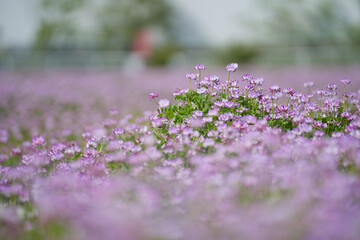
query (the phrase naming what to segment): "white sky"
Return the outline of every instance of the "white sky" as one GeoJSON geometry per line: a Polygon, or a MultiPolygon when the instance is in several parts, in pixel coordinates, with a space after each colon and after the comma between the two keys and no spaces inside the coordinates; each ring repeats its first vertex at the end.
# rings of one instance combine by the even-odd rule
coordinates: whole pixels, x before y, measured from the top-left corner
{"type": "MultiPolygon", "coordinates": [[[[266,10],[260,8],[255,6],[254,0],[167,0],[175,6],[179,12],[187,18],[187,23],[193,23],[195,29],[198,29],[200,37],[204,38],[199,40],[212,45],[218,45],[239,40],[246,41],[258,41],[262,42],[264,36],[258,28],[265,19],[266,10]],[[257,27],[251,25],[255,20],[257,27]]],[[[33,40],[40,19],[39,12],[39,0],[0,0],[0,45],[21,47],[30,45],[33,40]]],[[[85,10],[80,17],[79,22],[85,29],[91,29],[91,26],[96,19],[90,15],[92,11],[85,10]]],[[[95,4],[103,2],[105,0],[88,0],[95,4]]],[[[308,0],[313,3],[319,0],[308,0]]],[[[347,0],[345,1],[352,2],[357,0],[347,0]]],[[[360,16],[354,16],[359,18],[360,16]]]]}
{"type": "MultiPolygon", "coordinates": [[[[245,16],[249,11],[249,7],[251,7],[251,0],[242,0],[238,1],[230,0],[223,0],[219,1],[215,0],[168,0],[182,12],[189,16],[199,30],[205,41],[210,44],[219,44],[238,39],[247,39],[246,29],[241,28],[241,24],[245,16]]],[[[39,22],[38,7],[38,0],[0,0],[0,43],[12,46],[25,46],[32,42],[39,22]]]]}
{"type": "Polygon", "coordinates": [[[202,35],[208,39],[210,44],[216,45],[235,41],[240,39],[245,41],[252,37],[254,37],[249,35],[253,32],[252,30],[247,28],[248,26],[249,19],[255,19],[260,20],[262,16],[255,8],[252,0],[220,0],[222,1],[214,0],[170,0],[172,3],[194,20],[196,25],[202,33],[202,35]]]}
{"type": "Polygon", "coordinates": [[[33,40],[34,34],[36,30],[39,19],[37,15],[37,7],[36,0],[0,0],[0,43],[7,45],[20,46],[25,46],[29,44],[33,40]]]}

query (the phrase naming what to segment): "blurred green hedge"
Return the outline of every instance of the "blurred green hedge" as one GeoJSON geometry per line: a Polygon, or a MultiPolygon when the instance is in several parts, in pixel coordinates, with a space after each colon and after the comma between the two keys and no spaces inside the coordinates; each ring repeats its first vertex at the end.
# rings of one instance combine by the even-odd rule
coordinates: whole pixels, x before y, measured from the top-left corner
{"type": "Polygon", "coordinates": [[[216,59],[216,61],[220,64],[227,64],[231,62],[243,63],[247,63],[252,61],[255,57],[259,55],[259,51],[256,47],[244,45],[242,44],[232,44],[222,48],[217,49],[214,51],[214,55],[216,59]]]}

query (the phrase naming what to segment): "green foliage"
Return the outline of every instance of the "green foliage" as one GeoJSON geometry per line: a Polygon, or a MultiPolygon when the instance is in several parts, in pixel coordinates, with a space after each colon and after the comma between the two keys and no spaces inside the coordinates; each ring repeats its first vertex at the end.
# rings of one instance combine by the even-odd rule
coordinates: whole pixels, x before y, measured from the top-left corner
{"type": "Polygon", "coordinates": [[[30,230],[26,231],[22,237],[22,239],[29,240],[40,240],[51,239],[55,240],[68,239],[69,235],[70,235],[69,226],[64,221],[56,220],[51,220],[47,222],[44,226],[32,228],[30,230]]]}
{"type": "Polygon", "coordinates": [[[83,0],[41,0],[41,21],[37,31],[35,39],[33,43],[33,49],[47,49],[63,47],[72,44],[68,41],[74,37],[77,29],[72,15],[84,5],[85,1],[83,0]]]}
{"type": "Polygon", "coordinates": [[[163,45],[165,46],[160,46],[155,48],[152,54],[148,60],[147,59],[147,63],[151,66],[163,66],[169,64],[171,57],[173,57],[176,53],[180,51],[179,47],[178,47],[175,45],[163,45]]]}
{"type": "Polygon", "coordinates": [[[215,57],[219,64],[226,64],[230,62],[234,62],[243,63],[251,62],[258,54],[259,53],[257,49],[255,47],[242,44],[233,44],[221,49],[220,49],[215,52],[215,57]]]}
{"type": "Polygon", "coordinates": [[[10,158],[5,161],[1,162],[1,166],[10,166],[12,167],[17,166],[21,164],[21,160],[19,156],[11,156],[13,157],[8,157],[10,158]]]}
{"type": "Polygon", "coordinates": [[[125,162],[118,161],[116,162],[108,162],[107,164],[107,168],[109,168],[111,170],[120,170],[122,172],[129,172],[131,169],[131,165],[129,163],[125,162]]]}
{"type": "MultiPolygon", "coordinates": [[[[189,120],[193,115],[194,111],[198,110],[202,112],[205,117],[209,110],[213,108],[214,102],[223,100],[227,97],[225,92],[220,93],[214,97],[207,94],[198,94],[197,91],[189,90],[188,92],[182,95],[178,95],[173,98],[181,103],[171,105],[168,107],[157,110],[159,111],[158,116],[166,118],[170,122],[174,125],[183,123],[189,120]]],[[[243,116],[248,115],[253,115],[261,119],[262,113],[258,109],[258,103],[253,99],[240,97],[236,99],[230,100],[239,104],[239,106],[235,108],[224,107],[219,110],[219,114],[226,113],[230,113],[235,115],[239,115],[243,116]],[[242,107],[246,108],[247,110],[240,113],[236,111],[242,107]]],[[[203,126],[196,129],[200,131],[201,135],[206,136],[210,130],[216,130],[216,125],[215,127],[214,121],[218,120],[218,116],[213,116],[213,122],[207,123],[203,126]]],[[[167,127],[162,126],[155,129],[158,136],[166,135],[169,136],[167,127]]],[[[230,126],[234,120],[232,118],[226,123],[230,126]]]]}
{"type": "Polygon", "coordinates": [[[360,14],[359,1],[353,0],[347,2],[343,1],[323,0],[316,1],[313,3],[307,3],[303,1],[290,0],[282,1],[269,1],[259,0],[259,6],[265,7],[267,11],[271,12],[272,16],[269,21],[264,24],[271,33],[275,33],[278,38],[288,44],[303,44],[311,46],[317,45],[340,44],[359,44],[359,20],[356,16],[360,14]]]}
{"type": "MultiPolygon", "coordinates": [[[[275,114],[274,110],[268,111],[260,109],[258,100],[244,96],[239,96],[238,98],[226,100],[227,95],[224,90],[216,95],[206,94],[199,94],[194,90],[190,90],[185,93],[175,96],[176,104],[171,104],[167,107],[159,108],[158,113],[158,117],[166,119],[167,124],[162,124],[161,126],[153,128],[156,135],[162,144],[166,143],[166,139],[176,137],[172,134],[169,134],[169,127],[191,122],[194,118],[194,111],[201,111],[201,116],[207,116],[210,109],[216,108],[214,102],[231,101],[238,106],[234,107],[224,107],[218,108],[218,116],[212,116],[212,121],[201,124],[199,127],[194,127],[200,134],[201,136],[206,137],[209,131],[218,129],[215,122],[219,120],[219,115],[229,113],[232,117],[225,123],[230,127],[239,116],[242,117],[250,115],[260,119],[266,118],[268,126],[281,129],[284,132],[292,130],[299,127],[299,123],[295,123],[292,117],[283,113],[274,118],[275,114]]],[[[320,111],[307,113],[309,114],[305,116],[326,126],[324,127],[311,126],[311,131],[305,131],[302,135],[308,138],[312,138],[315,131],[319,130],[325,133],[329,137],[338,132],[344,133],[346,128],[350,122],[346,117],[342,117],[342,114],[345,110],[345,103],[340,103],[337,112],[325,114],[320,111]]],[[[347,111],[351,114],[356,114],[356,110],[347,111]]],[[[203,117],[200,117],[200,122],[203,117]]]]}

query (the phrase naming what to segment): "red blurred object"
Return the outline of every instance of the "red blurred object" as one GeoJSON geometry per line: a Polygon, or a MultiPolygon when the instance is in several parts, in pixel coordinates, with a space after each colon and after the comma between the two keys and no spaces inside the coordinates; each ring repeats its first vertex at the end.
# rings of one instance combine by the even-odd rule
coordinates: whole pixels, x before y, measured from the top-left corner
{"type": "Polygon", "coordinates": [[[140,29],[135,35],[133,39],[133,51],[139,55],[143,58],[146,59],[151,56],[151,55],[153,51],[153,45],[151,33],[148,29],[140,29]]]}

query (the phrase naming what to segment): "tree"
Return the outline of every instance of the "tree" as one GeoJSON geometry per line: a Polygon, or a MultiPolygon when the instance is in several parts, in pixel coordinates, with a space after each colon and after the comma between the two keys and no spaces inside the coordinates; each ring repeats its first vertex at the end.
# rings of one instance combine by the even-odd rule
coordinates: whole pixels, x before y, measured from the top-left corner
{"type": "Polygon", "coordinates": [[[295,45],[332,45],[343,44],[354,45],[360,43],[360,23],[356,16],[360,16],[360,1],[356,0],[341,1],[331,0],[300,1],[298,0],[276,0],[272,1],[258,0],[270,15],[269,21],[265,24],[272,33],[275,38],[286,44],[295,45]]]}
{"type": "Polygon", "coordinates": [[[33,48],[38,49],[45,49],[62,47],[74,44],[71,40],[75,36],[76,30],[76,25],[74,20],[76,11],[80,9],[84,4],[85,0],[41,0],[41,21],[38,29],[36,35],[35,39],[33,43],[33,48]]]}
{"type": "Polygon", "coordinates": [[[165,0],[154,0],[150,1],[146,0],[109,0],[104,6],[100,12],[99,17],[99,39],[101,47],[107,49],[130,49],[134,37],[139,30],[147,28],[155,28],[167,37],[169,36],[171,8],[165,0]]]}

